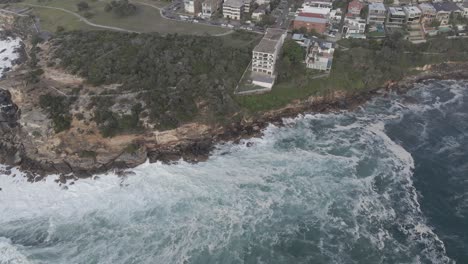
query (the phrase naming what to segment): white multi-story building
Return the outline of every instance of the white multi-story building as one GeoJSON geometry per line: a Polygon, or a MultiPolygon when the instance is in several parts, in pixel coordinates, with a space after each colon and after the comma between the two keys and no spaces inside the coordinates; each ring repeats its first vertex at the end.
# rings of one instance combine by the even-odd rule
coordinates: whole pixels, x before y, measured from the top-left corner
{"type": "Polygon", "coordinates": [[[218,11],[221,5],[221,0],[204,0],[202,3],[202,17],[206,18],[210,18],[212,15],[218,11]]]}
{"type": "Polygon", "coordinates": [[[201,1],[199,0],[184,0],[184,6],[185,12],[192,14],[198,15],[201,11],[202,7],[201,5],[201,1]]]}
{"type": "Polygon", "coordinates": [[[270,88],[273,86],[276,76],[275,67],[277,58],[287,34],[286,30],[274,28],[268,28],[264,36],[257,46],[254,49],[252,55],[252,78],[254,84],[268,88],[270,88]],[[260,79],[261,81],[257,81],[260,79]]]}
{"type": "Polygon", "coordinates": [[[382,25],[385,23],[386,17],[386,13],[387,11],[383,3],[372,3],[367,7],[369,8],[367,20],[367,24],[376,25],[382,25]]]}
{"type": "Polygon", "coordinates": [[[249,13],[250,11],[251,6],[252,4],[252,0],[243,0],[244,4],[244,13],[249,13]]]}
{"type": "Polygon", "coordinates": [[[406,15],[402,7],[389,7],[388,10],[387,16],[386,27],[401,27],[405,24],[406,20],[406,15]]]}
{"type": "Polygon", "coordinates": [[[227,18],[236,20],[240,20],[244,11],[244,4],[243,0],[226,0],[223,5],[223,14],[224,18],[227,18]]]}
{"type": "Polygon", "coordinates": [[[421,10],[418,7],[414,6],[404,6],[403,9],[405,13],[406,17],[406,22],[408,25],[412,25],[419,24],[421,20],[422,14],[421,10]]]}
{"type": "Polygon", "coordinates": [[[366,37],[364,33],[365,33],[366,24],[366,20],[359,18],[345,18],[344,23],[342,30],[342,35],[345,38],[356,38],[365,39],[366,37]]]}

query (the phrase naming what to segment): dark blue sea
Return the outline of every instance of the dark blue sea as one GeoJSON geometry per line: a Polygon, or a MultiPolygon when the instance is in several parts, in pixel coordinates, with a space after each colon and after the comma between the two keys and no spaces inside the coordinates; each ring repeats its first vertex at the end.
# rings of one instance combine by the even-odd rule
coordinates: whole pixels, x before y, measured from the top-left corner
{"type": "Polygon", "coordinates": [[[0,264],[21,263],[83,263],[177,263],[182,264],[239,263],[360,263],[468,263],[468,83],[463,81],[428,81],[417,85],[405,95],[389,95],[376,98],[355,111],[324,114],[308,114],[286,121],[283,127],[268,126],[262,138],[246,140],[240,144],[226,143],[218,146],[209,161],[196,164],[181,162],[175,165],[144,164],[132,170],[133,174],[121,178],[111,173],[61,186],[54,182],[56,175],[34,184],[28,183],[19,171],[13,170],[15,177],[0,174],[0,264]]]}

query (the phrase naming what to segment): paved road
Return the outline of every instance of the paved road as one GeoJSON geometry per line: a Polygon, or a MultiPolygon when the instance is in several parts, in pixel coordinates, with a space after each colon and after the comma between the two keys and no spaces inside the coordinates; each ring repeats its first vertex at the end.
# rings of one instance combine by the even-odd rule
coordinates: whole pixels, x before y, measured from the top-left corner
{"type": "Polygon", "coordinates": [[[106,29],[118,31],[133,33],[142,33],[137,31],[129,30],[117,27],[109,26],[102,25],[91,22],[87,19],[77,13],[74,12],[63,8],[54,7],[39,5],[32,4],[28,4],[24,3],[24,5],[29,6],[43,8],[57,10],[68,13],[78,18],[85,23],[90,26],[106,29]]]}

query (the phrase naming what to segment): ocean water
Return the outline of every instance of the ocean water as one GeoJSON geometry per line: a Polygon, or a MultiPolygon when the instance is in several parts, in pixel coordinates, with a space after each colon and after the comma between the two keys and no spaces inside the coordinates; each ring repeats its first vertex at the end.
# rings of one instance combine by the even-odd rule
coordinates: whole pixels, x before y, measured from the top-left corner
{"type": "Polygon", "coordinates": [[[28,184],[18,171],[13,170],[13,176],[0,176],[0,263],[202,263],[468,263],[468,83],[459,81],[430,81],[415,88],[406,96],[394,95],[375,99],[353,113],[308,114],[287,121],[284,127],[268,126],[263,137],[245,141],[238,145],[229,143],[219,145],[211,158],[206,162],[195,164],[181,162],[176,165],[144,164],[132,170],[135,174],[120,178],[112,173],[59,186],[52,176],[41,182],[28,184]],[[254,142],[253,146],[247,147],[246,142],[254,142]]]}

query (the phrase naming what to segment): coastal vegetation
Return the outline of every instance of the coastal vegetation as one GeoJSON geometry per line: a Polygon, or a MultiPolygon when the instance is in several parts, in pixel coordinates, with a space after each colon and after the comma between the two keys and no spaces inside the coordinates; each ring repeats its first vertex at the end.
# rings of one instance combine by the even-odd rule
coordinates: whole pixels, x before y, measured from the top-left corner
{"type": "Polygon", "coordinates": [[[328,77],[318,78],[307,69],[303,63],[288,63],[295,57],[301,55],[299,45],[291,41],[285,43],[285,49],[279,60],[279,76],[277,83],[271,92],[266,94],[237,97],[236,100],[242,108],[248,109],[252,113],[279,108],[297,99],[303,99],[313,95],[320,96],[329,96],[338,91],[349,93],[356,93],[380,87],[389,81],[396,81],[408,75],[416,73],[416,68],[429,64],[451,61],[462,61],[468,59],[468,42],[464,39],[449,39],[442,37],[431,39],[421,44],[413,44],[405,39],[401,32],[397,32],[381,41],[375,40],[357,40],[347,39],[339,41],[339,47],[335,52],[332,69],[328,77]]]}
{"type": "Polygon", "coordinates": [[[75,31],[77,32],[60,33],[51,41],[53,54],[50,58],[51,61],[59,60],[59,67],[66,69],[70,73],[79,75],[85,78],[88,84],[96,86],[111,84],[120,84],[115,93],[131,93],[136,94],[135,104],[130,113],[118,113],[109,109],[120,107],[111,97],[95,97],[90,107],[94,112],[94,118],[104,136],[112,136],[119,133],[139,131],[140,127],[140,117],[144,116],[159,129],[167,129],[176,127],[183,123],[202,116],[211,120],[220,120],[240,109],[232,98],[233,90],[250,60],[250,51],[255,43],[237,48],[225,43],[222,38],[172,35],[122,33],[106,31],[75,31]]]}

